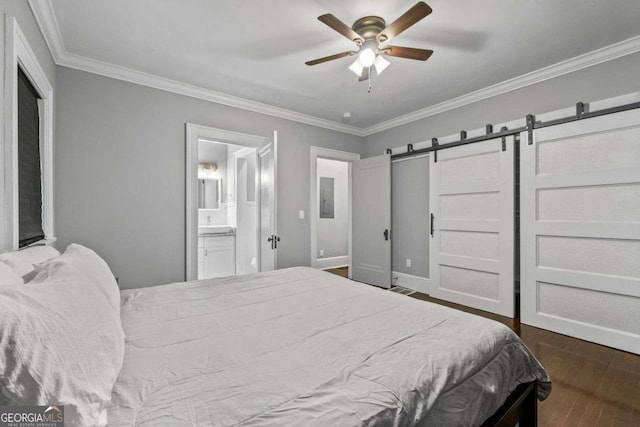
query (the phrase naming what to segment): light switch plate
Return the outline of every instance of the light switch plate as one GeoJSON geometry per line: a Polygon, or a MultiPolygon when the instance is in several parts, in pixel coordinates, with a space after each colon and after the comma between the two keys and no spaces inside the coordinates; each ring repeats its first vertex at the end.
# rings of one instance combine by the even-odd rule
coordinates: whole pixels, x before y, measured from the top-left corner
{"type": "Polygon", "coordinates": [[[406,259],[406,267],[411,267],[411,259],[406,259]]]}
{"type": "Polygon", "coordinates": [[[304,219],[305,215],[305,214],[304,210],[299,210],[299,219],[304,219]]]}

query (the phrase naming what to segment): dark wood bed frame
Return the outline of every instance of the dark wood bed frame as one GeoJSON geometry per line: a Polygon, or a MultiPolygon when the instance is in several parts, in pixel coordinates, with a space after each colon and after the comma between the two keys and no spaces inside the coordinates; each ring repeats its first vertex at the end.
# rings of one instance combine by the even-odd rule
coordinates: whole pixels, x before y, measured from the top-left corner
{"type": "Polygon", "coordinates": [[[489,418],[482,424],[482,427],[488,427],[492,426],[501,427],[514,427],[518,422],[520,427],[533,427],[537,426],[537,383],[535,382],[520,384],[507,398],[502,406],[489,418]]]}

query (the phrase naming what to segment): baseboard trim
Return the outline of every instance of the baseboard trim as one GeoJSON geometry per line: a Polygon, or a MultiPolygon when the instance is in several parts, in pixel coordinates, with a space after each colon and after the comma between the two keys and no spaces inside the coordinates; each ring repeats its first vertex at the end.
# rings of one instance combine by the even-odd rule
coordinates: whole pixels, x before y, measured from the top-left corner
{"type": "Polygon", "coordinates": [[[400,286],[414,290],[423,293],[428,294],[429,290],[429,285],[430,279],[404,273],[393,271],[392,273],[392,277],[395,285],[400,286]]]}
{"type": "Polygon", "coordinates": [[[316,268],[324,270],[329,269],[341,267],[345,267],[349,265],[349,256],[336,256],[338,257],[320,258],[316,259],[316,268]]]}

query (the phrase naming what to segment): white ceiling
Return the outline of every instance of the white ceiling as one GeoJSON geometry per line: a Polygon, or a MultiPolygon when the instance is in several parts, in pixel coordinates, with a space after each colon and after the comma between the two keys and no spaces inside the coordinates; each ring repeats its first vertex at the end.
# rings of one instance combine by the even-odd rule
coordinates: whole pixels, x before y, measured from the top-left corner
{"type": "Polygon", "coordinates": [[[350,26],[357,18],[367,15],[378,15],[391,22],[416,2],[395,0],[318,0],[302,1],[280,0],[92,0],[53,0],[52,5],[67,52],[337,122],[341,122],[343,111],[352,112],[351,126],[366,127],[412,112],[626,39],[640,34],[640,1],[636,0],[436,0],[426,1],[435,12],[393,40],[393,44],[433,49],[435,53],[426,63],[391,57],[392,65],[374,81],[373,93],[348,70],[349,58],[309,68],[304,61],[351,49],[352,43],[315,19],[321,14],[332,13],[350,26]]]}

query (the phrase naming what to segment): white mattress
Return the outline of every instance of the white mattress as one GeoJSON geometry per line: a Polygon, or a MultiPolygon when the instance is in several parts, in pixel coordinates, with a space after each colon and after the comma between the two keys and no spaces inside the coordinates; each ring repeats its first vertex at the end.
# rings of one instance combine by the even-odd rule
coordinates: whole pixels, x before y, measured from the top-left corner
{"type": "Polygon", "coordinates": [[[281,426],[432,425],[478,425],[493,413],[519,383],[539,380],[539,398],[545,398],[551,388],[547,374],[516,335],[503,324],[359,283],[309,268],[294,268],[255,275],[173,284],[122,292],[122,321],[127,338],[124,365],[113,392],[113,403],[108,416],[110,426],[206,425],[281,426]]]}

